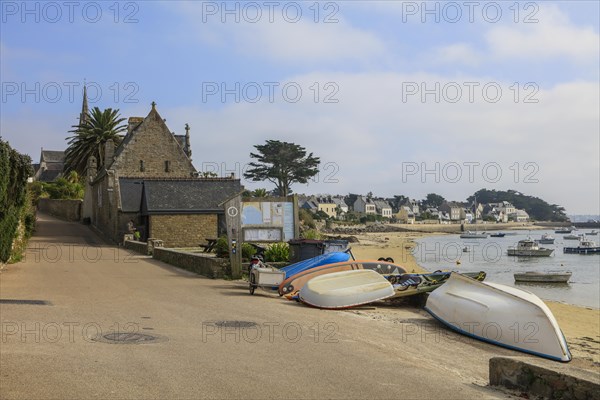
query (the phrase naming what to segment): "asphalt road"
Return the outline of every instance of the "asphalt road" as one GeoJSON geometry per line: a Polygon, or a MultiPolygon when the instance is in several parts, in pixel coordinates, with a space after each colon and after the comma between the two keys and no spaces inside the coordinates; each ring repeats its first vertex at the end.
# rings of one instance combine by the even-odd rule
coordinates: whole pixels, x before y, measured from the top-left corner
{"type": "Polygon", "coordinates": [[[508,398],[507,394],[487,386],[489,357],[496,355],[517,355],[512,352],[460,337],[440,326],[423,311],[413,306],[387,308],[397,319],[376,319],[368,308],[352,312],[316,310],[260,291],[251,297],[243,283],[206,279],[142,256],[133,256],[124,250],[104,244],[88,227],[39,214],[38,229],[29,246],[25,261],[8,267],[0,276],[0,316],[2,327],[0,345],[0,399],[151,399],[262,398],[459,399],[508,398]],[[239,328],[219,326],[219,321],[245,321],[257,325],[239,328]],[[49,304],[12,304],[5,300],[42,300],[49,304]],[[126,342],[113,343],[110,338],[120,338],[126,342]]]}

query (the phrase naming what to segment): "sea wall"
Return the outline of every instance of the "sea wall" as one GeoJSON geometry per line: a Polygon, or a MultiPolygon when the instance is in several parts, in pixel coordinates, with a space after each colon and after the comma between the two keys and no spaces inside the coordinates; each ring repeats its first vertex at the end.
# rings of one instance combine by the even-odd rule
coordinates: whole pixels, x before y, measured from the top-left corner
{"type": "Polygon", "coordinates": [[[172,249],[167,248],[155,247],[154,250],[153,258],[186,270],[214,279],[222,278],[229,273],[229,263],[228,259],[224,259],[172,249]]]}
{"type": "Polygon", "coordinates": [[[591,371],[579,369],[568,364],[522,357],[492,357],[489,363],[489,372],[490,386],[501,386],[514,390],[523,391],[531,395],[540,396],[547,399],[600,400],[600,374],[591,371]]]}

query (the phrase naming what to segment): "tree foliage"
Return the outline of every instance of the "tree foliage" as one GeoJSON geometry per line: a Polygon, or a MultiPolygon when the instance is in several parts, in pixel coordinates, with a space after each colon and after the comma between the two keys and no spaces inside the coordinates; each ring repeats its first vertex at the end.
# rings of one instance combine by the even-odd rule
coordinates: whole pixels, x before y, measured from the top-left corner
{"type": "Polygon", "coordinates": [[[467,201],[472,202],[476,199],[478,203],[495,203],[504,201],[508,201],[518,209],[522,209],[526,211],[532,219],[539,221],[548,221],[563,222],[568,220],[564,208],[555,204],[550,204],[540,198],[526,195],[514,190],[501,191],[481,189],[468,198],[467,201]]]}
{"type": "Polygon", "coordinates": [[[0,261],[4,262],[8,261],[11,255],[13,241],[16,235],[19,222],[24,219],[29,208],[27,202],[27,181],[34,173],[29,156],[18,153],[16,150],[12,149],[8,143],[0,139],[0,261]]]}
{"type": "Polygon", "coordinates": [[[244,174],[244,178],[256,181],[268,181],[275,184],[277,193],[282,196],[288,196],[291,192],[291,185],[295,183],[300,183],[305,184],[311,178],[318,173],[318,166],[320,163],[320,159],[311,153],[307,155],[305,148],[297,144],[268,139],[264,145],[254,145],[258,153],[250,153],[250,157],[258,161],[249,163],[249,168],[244,174]]]}
{"type": "Polygon", "coordinates": [[[428,206],[437,208],[438,207],[442,205],[446,200],[443,196],[433,193],[429,193],[424,201],[428,206]]]}
{"type": "Polygon", "coordinates": [[[126,131],[126,125],[122,124],[126,119],[120,117],[118,109],[109,108],[102,111],[98,107],[94,107],[88,114],[87,120],[83,124],[73,126],[74,129],[69,132],[75,134],[67,138],[68,142],[68,146],[65,153],[65,164],[64,169],[67,173],[74,170],[81,176],[85,175],[88,158],[93,155],[96,159],[98,168],[105,167],[104,163],[105,145],[108,140],[112,140],[116,147],[121,141],[120,133],[126,131]]]}

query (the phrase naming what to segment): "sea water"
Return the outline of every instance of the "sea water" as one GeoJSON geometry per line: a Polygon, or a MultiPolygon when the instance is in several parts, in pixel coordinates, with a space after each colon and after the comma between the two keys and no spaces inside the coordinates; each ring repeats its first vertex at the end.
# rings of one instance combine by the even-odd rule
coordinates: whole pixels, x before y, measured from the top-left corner
{"type": "MultiPolygon", "coordinates": [[[[600,309],[600,254],[563,254],[563,247],[577,247],[579,243],[575,240],[565,240],[563,235],[548,230],[536,231],[513,231],[517,235],[508,235],[502,238],[490,237],[483,239],[461,239],[458,234],[425,237],[416,240],[417,244],[413,252],[417,262],[428,271],[445,270],[452,270],[460,272],[473,272],[482,270],[487,273],[486,281],[500,283],[529,291],[544,299],[600,309]],[[539,240],[544,233],[551,234],[555,239],[554,244],[540,244],[540,247],[555,249],[550,257],[523,257],[507,256],[508,247],[516,246],[518,241],[529,238],[539,240]],[[530,271],[545,272],[573,272],[569,282],[565,284],[549,283],[527,283],[515,282],[513,274],[530,271]],[[470,252],[462,252],[466,246],[470,252]]],[[[588,236],[586,237],[598,243],[600,236],[588,236]]],[[[589,232],[588,229],[571,232],[577,234],[589,232]]]]}

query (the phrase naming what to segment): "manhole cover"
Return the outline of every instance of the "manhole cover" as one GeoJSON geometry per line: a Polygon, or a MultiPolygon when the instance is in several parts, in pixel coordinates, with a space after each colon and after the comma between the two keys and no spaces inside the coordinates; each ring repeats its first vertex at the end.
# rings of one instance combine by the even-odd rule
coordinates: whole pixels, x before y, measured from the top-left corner
{"type": "Polygon", "coordinates": [[[159,335],[153,334],[151,335],[142,333],[132,332],[114,332],[107,334],[103,335],[99,335],[94,338],[95,341],[114,344],[136,344],[153,343],[162,342],[168,340],[164,337],[159,335]]]}
{"type": "Polygon", "coordinates": [[[231,321],[216,321],[215,320],[214,325],[221,327],[234,328],[245,328],[257,326],[257,323],[249,321],[237,321],[233,320],[231,321]]]}

